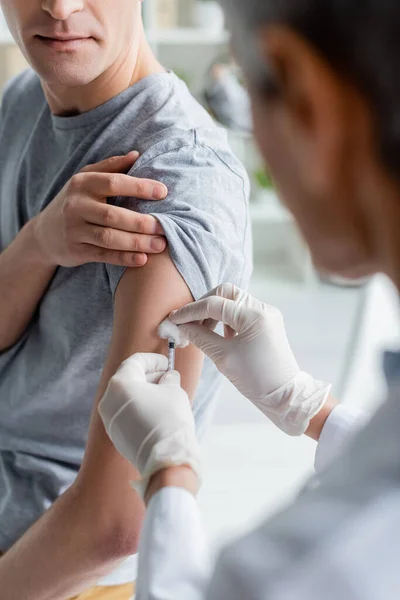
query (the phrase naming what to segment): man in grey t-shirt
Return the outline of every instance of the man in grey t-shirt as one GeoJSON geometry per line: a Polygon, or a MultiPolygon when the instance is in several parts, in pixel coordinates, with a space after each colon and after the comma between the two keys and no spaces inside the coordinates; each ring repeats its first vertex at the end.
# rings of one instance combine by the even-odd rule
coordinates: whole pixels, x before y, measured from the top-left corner
{"type": "MultiPolygon", "coordinates": [[[[1,0],[12,32],[34,69],[16,78],[5,90],[1,109],[0,148],[0,551],[7,554],[0,560],[0,599],[67,599],[95,584],[109,585],[110,599],[128,599],[131,588],[123,585],[134,579],[134,566],[129,556],[134,554],[144,508],[129,483],[137,474],[112,448],[95,409],[109,379],[123,360],[136,351],[165,352],[165,345],[157,338],[157,325],[172,309],[197,298],[225,279],[246,287],[251,269],[251,244],[247,204],[248,182],[242,166],[230,152],[225,135],[190,95],[185,85],[174,75],[165,71],[153,56],[144,38],[139,1],[118,0],[118,9],[107,0],[82,1],[1,0]],[[151,233],[165,233],[169,249],[150,256],[151,233]],[[168,187],[168,198],[158,203],[147,199],[164,197],[168,187]],[[98,162],[115,155],[123,155],[114,161],[98,162]],[[141,153],[138,159],[128,153],[134,149],[141,153]],[[135,230],[150,236],[133,237],[135,230]],[[134,270],[125,266],[144,265],[134,270]]],[[[193,347],[178,353],[177,364],[185,387],[194,400],[194,411],[200,436],[207,423],[218,386],[218,374],[193,347]]]]}

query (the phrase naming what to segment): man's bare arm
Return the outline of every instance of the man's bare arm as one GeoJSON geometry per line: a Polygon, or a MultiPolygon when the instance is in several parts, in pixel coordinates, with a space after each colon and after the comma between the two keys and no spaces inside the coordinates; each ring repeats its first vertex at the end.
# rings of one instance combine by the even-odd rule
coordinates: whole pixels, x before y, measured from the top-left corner
{"type": "MultiPolygon", "coordinates": [[[[129,482],[137,477],[137,473],[117,452],[106,434],[97,410],[97,405],[110,379],[122,361],[135,352],[166,352],[166,343],[158,339],[157,326],[171,310],[192,300],[190,292],[167,253],[150,257],[148,263],[143,269],[128,270],[124,275],[116,293],[114,331],[108,359],[103,374],[93,413],[84,462],[76,482],[0,561],[0,579],[3,593],[8,600],[65,600],[93,584],[115,567],[119,561],[136,551],[145,506],[139,497],[131,488],[129,482]]],[[[177,352],[177,367],[181,372],[183,385],[192,398],[196,389],[202,366],[202,355],[193,347],[177,352]]]]}
{"type": "Polygon", "coordinates": [[[123,174],[136,160],[137,152],[121,157],[115,157],[85,168],[70,180],[60,193],[42,213],[27,223],[9,247],[0,254],[0,352],[12,346],[20,339],[30,322],[58,266],[76,266],[91,262],[103,262],[125,266],[143,266],[147,260],[147,253],[163,252],[166,244],[161,226],[152,216],[140,214],[107,204],[107,197],[119,195],[135,196],[147,199],[159,199],[168,193],[164,185],[153,181],[136,179],[123,174]]]}

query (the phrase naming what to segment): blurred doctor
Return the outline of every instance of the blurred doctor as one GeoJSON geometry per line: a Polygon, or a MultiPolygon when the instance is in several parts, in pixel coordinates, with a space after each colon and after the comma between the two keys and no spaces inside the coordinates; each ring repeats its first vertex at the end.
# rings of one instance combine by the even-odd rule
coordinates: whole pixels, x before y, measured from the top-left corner
{"type": "MultiPolygon", "coordinates": [[[[386,354],[385,367],[389,389],[387,401],[366,426],[363,416],[335,403],[330,395],[330,386],[301,371],[291,351],[280,312],[225,284],[205,298],[170,315],[190,341],[202,349],[245,396],[282,430],[292,435],[307,433],[319,440],[317,459],[318,485],[309,485],[292,506],[225,550],[214,568],[210,565],[195,496],[201,480],[201,459],[189,403],[176,372],[167,373],[166,358],[155,355],[136,355],[127,360],[113,378],[99,408],[108,432],[120,452],[138,468],[143,477],[139,486],[148,508],[141,540],[137,599],[142,600],[398,600],[400,585],[400,354],[386,354]],[[214,327],[219,320],[225,324],[225,337],[215,334],[214,327]]],[[[400,88],[398,69],[400,58],[400,3],[396,0],[345,1],[339,0],[224,0],[236,52],[246,72],[252,99],[256,137],[283,200],[292,211],[308,243],[319,270],[343,276],[358,277],[384,272],[400,287],[400,88]]],[[[267,471],[258,476],[268,478],[267,471]]]]}

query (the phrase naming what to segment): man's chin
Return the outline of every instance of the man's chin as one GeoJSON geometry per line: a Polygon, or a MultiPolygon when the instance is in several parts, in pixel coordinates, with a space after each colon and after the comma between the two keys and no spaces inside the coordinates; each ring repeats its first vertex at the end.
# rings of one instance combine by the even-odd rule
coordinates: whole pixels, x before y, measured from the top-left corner
{"type": "Polygon", "coordinates": [[[65,65],[47,63],[46,65],[34,65],[34,69],[44,83],[51,86],[81,87],[89,84],[99,76],[99,73],[94,71],[89,65],[65,65]]]}
{"type": "Polygon", "coordinates": [[[101,73],[101,63],[99,53],[93,52],[91,48],[83,48],[77,52],[63,53],[56,52],[35,44],[28,49],[29,62],[42,81],[48,85],[58,85],[70,87],[79,87],[87,85],[97,78],[101,73]]]}

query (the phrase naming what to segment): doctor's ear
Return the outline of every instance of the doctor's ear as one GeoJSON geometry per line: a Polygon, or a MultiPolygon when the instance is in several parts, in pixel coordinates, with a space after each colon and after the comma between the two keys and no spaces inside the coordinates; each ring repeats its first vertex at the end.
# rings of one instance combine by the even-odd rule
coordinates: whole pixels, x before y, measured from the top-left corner
{"type": "Polygon", "coordinates": [[[358,109],[355,102],[354,89],[306,40],[287,27],[275,25],[262,28],[257,35],[258,53],[271,79],[256,91],[258,109],[262,110],[261,103],[273,122],[272,128],[275,134],[281,134],[281,142],[291,145],[290,156],[295,159],[298,172],[302,172],[307,180],[307,185],[310,191],[321,192],[342,172],[342,163],[354,121],[354,112],[358,109]]]}

